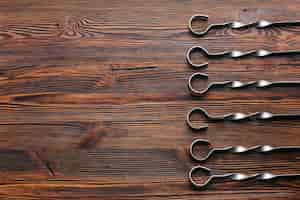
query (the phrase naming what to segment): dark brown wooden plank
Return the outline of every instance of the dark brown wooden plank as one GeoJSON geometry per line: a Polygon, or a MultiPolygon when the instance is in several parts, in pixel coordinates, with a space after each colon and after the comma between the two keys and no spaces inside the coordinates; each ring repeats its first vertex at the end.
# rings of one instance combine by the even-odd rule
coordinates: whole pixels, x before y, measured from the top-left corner
{"type": "MultiPolygon", "coordinates": [[[[237,49],[245,51],[253,49],[286,50],[299,49],[299,27],[286,27],[258,30],[254,28],[242,30],[221,29],[212,31],[203,38],[195,38],[187,31],[187,21],[192,14],[201,13],[210,15],[210,22],[238,21],[251,22],[258,19],[274,20],[291,20],[300,19],[298,0],[246,1],[186,1],[170,0],[156,1],[120,0],[106,1],[91,0],[81,1],[38,1],[34,0],[14,1],[2,0],[0,4],[0,113],[0,199],[209,199],[298,199],[300,180],[279,180],[273,183],[260,183],[256,182],[217,184],[204,191],[195,191],[190,187],[186,175],[190,167],[196,164],[188,155],[187,151],[192,140],[199,137],[209,139],[216,148],[231,145],[251,146],[260,144],[281,145],[300,145],[299,132],[299,120],[274,122],[210,123],[208,131],[201,133],[194,132],[185,125],[185,115],[192,107],[199,106],[205,108],[212,114],[224,114],[234,112],[249,112],[266,111],[277,113],[300,113],[299,88],[272,88],[265,90],[250,88],[240,90],[214,89],[201,99],[191,97],[186,86],[188,77],[195,71],[186,64],[185,51],[193,45],[202,45],[212,52],[237,49]]],[[[282,80],[300,80],[300,56],[263,58],[250,58],[236,60],[228,59],[209,60],[209,67],[201,71],[208,73],[211,81],[235,80],[248,81],[262,79],[277,81],[282,80]]],[[[234,155],[222,154],[213,157],[204,164],[220,173],[233,172],[255,173],[266,171],[274,173],[300,173],[300,152],[287,153],[234,155]]],[[[204,80],[198,86],[205,87],[204,80]]],[[[200,56],[195,60],[204,61],[200,56]]]]}

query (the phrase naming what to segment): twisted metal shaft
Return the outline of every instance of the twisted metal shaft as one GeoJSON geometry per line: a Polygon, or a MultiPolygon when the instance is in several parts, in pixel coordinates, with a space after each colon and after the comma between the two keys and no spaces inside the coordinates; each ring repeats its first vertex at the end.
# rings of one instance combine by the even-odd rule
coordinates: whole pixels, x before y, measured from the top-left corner
{"type": "Polygon", "coordinates": [[[252,179],[259,181],[270,181],[274,180],[278,178],[292,178],[290,177],[299,178],[300,174],[286,174],[276,175],[269,172],[259,173],[249,175],[242,173],[230,173],[218,175],[219,174],[212,174],[212,170],[208,168],[199,165],[192,168],[189,172],[189,180],[193,187],[197,189],[203,189],[209,185],[215,180],[221,180],[224,182],[231,181],[240,182],[252,179]],[[193,179],[193,174],[197,172],[195,171],[203,171],[203,172],[208,174],[209,176],[207,180],[202,183],[199,183],[193,179]]]}
{"type": "Polygon", "coordinates": [[[271,51],[263,49],[246,51],[240,51],[236,50],[230,51],[225,51],[221,52],[213,53],[208,52],[208,50],[201,46],[194,46],[190,48],[189,48],[186,54],[186,59],[189,65],[190,65],[195,68],[202,68],[207,66],[209,62],[200,63],[202,64],[193,63],[191,56],[194,52],[198,52],[204,56],[208,58],[219,58],[224,57],[236,59],[248,56],[253,56],[261,58],[271,56],[291,55],[295,55],[300,54],[300,50],[279,51],[271,51]]]}
{"type": "Polygon", "coordinates": [[[211,88],[216,87],[228,87],[232,89],[236,89],[243,88],[251,86],[258,88],[265,88],[275,86],[300,86],[300,81],[273,81],[262,80],[245,82],[237,81],[233,81],[213,82],[209,83],[207,87],[205,89],[199,90],[193,87],[193,81],[197,79],[203,79],[207,80],[208,79],[208,75],[204,73],[200,72],[197,72],[192,74],[189,78],[188,83],[188,87],[192,95],[197,96],[202,96],[206,94],[211,88]]]}
{"type": "Polygon", "coordinates": [[[207,129],[208,125],[206,124],[198,126],[194,125],[191,120],[191,116],[195,113],[199,113],[199,114],[203,115],[206,120],[214,122],[221,121],[227,121],[238,122],[248,120],[264,120],[262,121],[271,120],[277,120],[296,119],[300,119],[300,114],[274,114],[270,112],[256,112],[247,114],[243,113],[230,113],[225,115],[219,116],[215,116],[211,115],[204,109],[199,107],[195,107],[189,112],[188,112],[187,116],[186,121],[189,127],[195,130],[200,130],[207,129]]]}
{"type": "Polygon", "coordinates": [[[205,27],[203,31],[196,31],[193,27],[192,25],[194,21],[198,21],[207,22],[208,20],[208,16],[199,14],[197,14],[190,17],[189,21],[188,26],[191,33],[197,36],[203,36],[208,33],[211,29],[216,28],[225,28],[227,27],[233,29],[240,29],[250,27],[255,27],[259,29],[267,28],[273,26],[281,26],[300,25],[300,21],[283,21],[273,22],[265,20],[259,20],[254,22],[246,23],[245,23],[238,21],[227,22],[214,24],[210,24],[206,27],[205,27]]]}
{"type": "Polygon", "coordinates": [[[218,153],[224,153],[229,152],[235,154],[241,154],[249,152],[266,153],[270,153],[276,151],[300,151],[300,146],[282,146],[274,147],[270,145],[258,145],[250,147],[238,146],[229,146],[221,148],[211,148],[211,145],[209,141],[204,139],[196,139],[191,143],[190,148],[190,156],[196,161],[201,162],[205,161],[210,158],[213,154],[218,153]],[[194,150],[196,146],[205,146],[210,149],[204,156],[198,156],[195,152],[194,154],[194,150]]]}

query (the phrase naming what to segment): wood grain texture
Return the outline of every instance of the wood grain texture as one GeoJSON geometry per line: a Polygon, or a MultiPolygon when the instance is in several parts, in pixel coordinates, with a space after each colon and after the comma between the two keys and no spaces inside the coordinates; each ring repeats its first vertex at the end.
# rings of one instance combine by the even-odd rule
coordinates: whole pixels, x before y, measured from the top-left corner
{"type": "MultiPolygon", "coordinates": [[[[161,0],[150,1],[128,0],[72,0],[66,1],[50,0],[46,1],[28,0],[1,0],[0,6],[0,199],[44,200],[73,199],[201,199],[205,200],[230,199],[299,199],[300,180],[279,180],[273,183],[262,183],[254,182],[217,184],[204,191],[192,191],[186,176],[190,167],[196,164],[189,157],[187,151],[192,140],[199,137],[209,139],[214,146],[240,145],[249,146],[262,144],[279,145],[300,145],[299,120],[271,122],[220,123],[210,124],[207,132],[200,133],[194,132],[185,125],[185,115],[193,106],[201,106],[213,114],[223,114],[231,112],[245,112],[270,111],[274,113],[300,113],[300,97],[299,88],[275,88],[264,90],[250,88],[243,90],[217,89],[211,91],[203,98],[191,98],[186,86],[188,76],[194,72],[185,62],[185,51],[193,45],[202,45],[212,52],[237,49],[246,51],[252,49],[291,50],[300,48],[300,27],[285,27],[260,30],[253,28],[238,31],[227,29],[214,30],[201,39],[188,34],[187,21],[192,14],[201,13],[210,15],[210,22],[239,21],[248,22],[259,19],[274,20],[300,20],[300,1],[292,0],[249,1],[161,0]]],[[[209,67],[201,71],[208,73],[211,81],[234,80],[248,81],[260,79],[273,80],[300,80],[300,56],[258,59],[250,57],[238,60],[225,59],[209,60],[209,67]]],[[[253,173],[267,171],[274,173],[300,173],[300,152],[287,153],[276,153],[268,155],[252,154],[245,156],[224,154],[214,156],[205,165],[221,173],[236,172],[253,173]]]]}

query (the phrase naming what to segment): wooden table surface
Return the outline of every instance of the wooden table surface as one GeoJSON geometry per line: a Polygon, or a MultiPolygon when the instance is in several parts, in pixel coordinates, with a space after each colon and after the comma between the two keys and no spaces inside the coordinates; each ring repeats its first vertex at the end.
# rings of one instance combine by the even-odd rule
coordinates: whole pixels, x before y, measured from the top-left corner
{"type": "MultiPolygon", "coordinates": [[[[56,199],[201,199],[205,200],[234,199],[299,199],[300,179],[282,179],[269,183],[251,181],[240,183],[217,183],[203,191],[192,190],[186,178],[189,168],[197,164],[190,159],[187,150],[194,138],[209,139],[214,146],[242,145],[249,146],[262,144],[279,145],[300,145],[300,121],[225,123],[210,123],[207,132],[194,132],[187,127],[185,121],[186,113],[195,106],[201,106],[213,114],[225,114],[231,112],[245,112],[270,111],[274,113],[300,113],[300,88],[274,88],[265,90],[250,88],[242,90],[214,89],[201,99],[191,97],[187,88],[187,78],[195,71],[185,63],[185,51],[193,45],[202,45],[212,52],[237,49],[243,51],[262,48],[272,50],[294,50],[300,48],[300,27],[285,27],[260,30],[253,28],[238,31],[227,29],[214,30],[202,38],[192,37],[187,28],[187,21],[192,14],[201,13],[210,15],[210,22],[220,22],[236,20],[247,22],[263,19],[274,21],[300,19],[300,1],[285,0],[253,1],[158,0],[152,1],[126,0],[51,0],[47,1],[29,0],[1,0],[0,5],[0,151],[0,199],[56,199]]],[[[237,80],[248,81],[261,79],[272,80],[300,80],[300,56],[258,59],[251,57],[237,60],[227,59],[209,60],[209,67],[200,71],[210,74],[210,81],[237,80]]],[[[242,155],[218,154],[204,164],[220,173],[233,172],[254,173],[268,171],[277,174],[300,173],[300,152],[261,155],[256,153],[242,155]]]]}

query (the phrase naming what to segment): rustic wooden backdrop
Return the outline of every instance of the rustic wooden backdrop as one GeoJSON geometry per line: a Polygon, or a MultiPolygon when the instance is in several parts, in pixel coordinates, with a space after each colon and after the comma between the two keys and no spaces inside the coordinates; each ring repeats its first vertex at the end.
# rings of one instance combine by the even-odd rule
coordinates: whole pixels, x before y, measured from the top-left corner
{"type": "MultiPolygon", "coordinates": [[[[230,112],[242,112],[271,111],[275,113],[300,113],[300,88],[275,88],[264,90],[250,88],[243,90],[215,89],[202,99],[191,97],[186,86],[188,76],[194,72],[185,62],[185,51],[193,45],[202,45],[212,52],[227,50],[246,50],[263,48],[271,50],[287,50],[300,49],[300,27],[285,27],[260,30],[253,28],[237,31],[222,29],[210,32],[206,37],[197,38],[188,33],[187,22],[191,14],[202,13],[210,16],[210,23],[237,20],[248,22],[259,19],[276,20],[300,20],[300,1],[284,0],[231,1],[179,0],[158,0],[152,1],[126,0],[50,0],[46,1],[30,0],[0,0],[0,177],[0,199],[7,199],[147,199],[293,199],[299,199],[300,180],[281,179],[273,183],[259,183],[255,182],[216,184],[203,191],[192,190],[187,180],[187,170],[195,164],[188,156],[187,149],[192,140],[199,137],[209,139],[214,146],[241,145],[248,146],[261,144],[282,145],[300,145],[300,120],[262,123],[257,122],[209,124],[208,131],[200,133],[191,131],[185,124],[185,115],[193,106],[201,106],[213,114],[224,114],[230,112]]],[[[209,68],[202,70],[210,75],[210,81],[235,80],[247,81],[260,79],[275,80],[300,80],[300,60],[300,56],[257,59],[251,57],[239,60],[224,59],[210,60],[209,68]]],[[[204,164],[220,173],[231,172],[253,173],[267,171],[277,174],[286,173],[300,173],[300,152],[264,155],[254,154],[238,156],[227,154],[217,155],[204,164]]]]}

